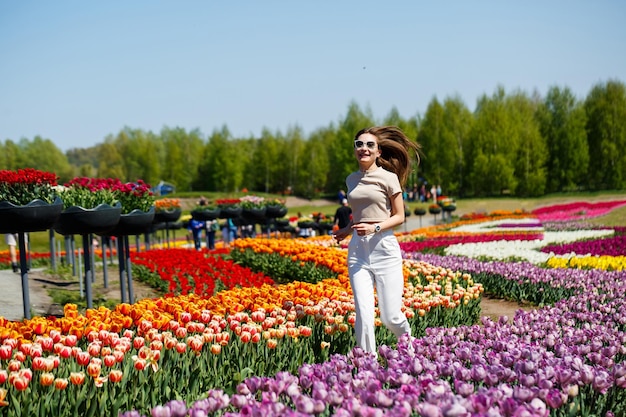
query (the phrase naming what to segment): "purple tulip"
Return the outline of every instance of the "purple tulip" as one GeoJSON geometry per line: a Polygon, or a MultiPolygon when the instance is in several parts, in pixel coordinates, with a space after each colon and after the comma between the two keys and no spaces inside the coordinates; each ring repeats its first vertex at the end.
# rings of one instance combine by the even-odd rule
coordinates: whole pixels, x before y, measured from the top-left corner
{"type": "Polygon", "coordinates": [[[231,395],[230,404],[236,408],[241,409],[248,404],[248,397],[244,395],[236,394],[232,396],[231,395]]]}
{"type": "Polygon", "coordinates": [[[608,372],[602,370],[598,370],[593,380],[592,385],[593,389],[598,392],[602,394],[606,394],[609,389],[612,385],[613,381],[608,372]]]}
{"type": "Polygon", "coordinates": [[[520,386],[517,386],[513,388],[513,397],[523,402],[527,402],[534,398],[535,396],[532,391],[528,388],[520,386]]]}
{"type": "Polygon", "coordinates": [[[440,408],[433,404],[425,403],[419,405],[417,411],[421,417],[443,417],[443,414],[440,408]]]}
{"type": "Polygon", "coordinates": [[[470,395],[474,393],[474,387],[473,385],[459,380],[455,380],[454,382],[455,392],[460,395],[464,397],[468,397],[470,395]]]}
{"type": "Polygon", "coordinates": [[[312,414],[314,410],[314,405],[313,400],[306,396],[302,395],[298,397],[297,397],[294,402],[296,407],[296,411],[307,414],[312,414]]]}
{"type": "Polygon", "coordinates": [[[560,391],[555,389],[551,389],[553,390],[549,390],[546,396],[546,404],[550,407],[554,409],[560,408],[564,404],[567,399],[567,395],[560,391]]]}
{"type": "Polygon", "coordinates": [[[445,405],[442,407],[443,417],[468,417],[471,415],[466,408],[457,402],[445,405]]]}
{"type": "Polygon", "coordinates": [[[151,411],[151,416],[154,417],[171,417],[171,411],[169,407],[165,406],[159,406],[161,405],[154,407],[151,411]]]}
{"type": "Polygon", "coordinates": [[[471,378],[473,381],[480,382],[484,380],[487,373],[485,369],[482,365],[477,365],[472,368],[470,372],[471,374],[471,378]]]}
{"type": "Polygon", "coordinates": [[[185,417],[187,414],[187,409],[186,405],[183,401],[177,400],[172,400],[166,404],[170,409],[171,413],[171,417],[185,417]]]}

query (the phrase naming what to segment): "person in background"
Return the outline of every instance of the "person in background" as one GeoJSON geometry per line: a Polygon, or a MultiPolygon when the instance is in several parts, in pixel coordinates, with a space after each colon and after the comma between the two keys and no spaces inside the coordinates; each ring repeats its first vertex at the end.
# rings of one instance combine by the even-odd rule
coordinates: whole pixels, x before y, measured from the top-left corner
{"type": "Polygon", "coordinates": [[[9,248],[9,252],[10,256],[11,266],[14,273],[19,273],[19,265],[17,257],[17,241],[18,239],[16,234],[5,234],[5,241],[9,248]]]}
{"type": "Polygon", "coordinates": [[[405,219],[402,184],[406,182],[410,169],[410,151],[414,151],[419,161],[419,145],[411,141],[399,128],[392,126],[365,128],[356,134],[354,141],[354,154],[359,166],[358,170],[347,176],[348,201],[352,209],[352,221],[345,227],[335,232],[335,239],[340,242],[352,233],[348,249],[348,270],[354,298],[356,315],[355,332],[357,345],[364,350],[376,355],[375,322],[375,288],[382,323],[399,338],[406,334],[411,335],[411,329],[406,317],[401,309],[404,284],[400,246],[392,230],[403,223],[405,219]]]}
{"type": "Polygon", "coordinates": [[[225,247],[230,247],[230,242],[237,238],[237,231],[238,229],[234,222],[232,218],[227,218],[221,227],[222,235],[223,242],[225,247]]]}
{"type": "Polygon", "coordinates": [[[201,246],[202,246],[201,242],[202,232],[206,227],[205,222],[200,220],[197,220],[192,218],[189,222],[188,229],[191,233],[193,238],[194,246],[196,250],[201,250],[201,246]]]}
{"type": "Polygon", "coordinates": [[[337,209],[334,218],[334,222],[335,230],[341,229],[345,227],[349,224],[351,217],[352,213],[352,209],[350,207],[346,198],[341,201],[341,206],[337,209]]]}
{"type": "Polygon", "coordinates": [[[346,199],[346,193],[342,188],[338,193],[338,202],[341,204],[344,199],[346,199]]]}
{"type": "Polygon", "coordinates": [[[206,221],[206,232],[207,248],[211,250],[215,249],[215,239],[216,233],[219,228],[219,224],[217,220],[208,220],[210,221],[206,221]]]}

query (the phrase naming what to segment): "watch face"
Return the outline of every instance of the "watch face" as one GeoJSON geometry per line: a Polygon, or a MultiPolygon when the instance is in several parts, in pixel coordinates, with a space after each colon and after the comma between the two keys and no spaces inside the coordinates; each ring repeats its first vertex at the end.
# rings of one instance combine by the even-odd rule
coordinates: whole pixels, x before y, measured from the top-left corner
{"type": "Polygon", "coordinates": [[[375,227],[375,231],[378,232],[382,229],[381,228],[380,225],[376,225],[375,227]]]}

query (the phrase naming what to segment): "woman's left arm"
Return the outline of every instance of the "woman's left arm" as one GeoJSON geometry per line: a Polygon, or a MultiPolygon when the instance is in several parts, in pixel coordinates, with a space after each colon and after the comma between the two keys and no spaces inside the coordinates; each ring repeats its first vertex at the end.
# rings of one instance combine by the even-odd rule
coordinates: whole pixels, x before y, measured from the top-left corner
{"type": "MultiPolygon", "coordinates": [[[[378,224],[382,230],[393,229],[398,226],[404,223],[405,219],[405,213],[403,197],[401,192],[395,194],[390,198],[391,206],[391,216],[387,219],[379,223],[378,224]]],[[[364,224],[365,232],[368,233],[374,233],[376,225],[374,224],[364,224]]]]}
{"type": "Polygon", "coordinates": [[[404,223],[405,219],[405,213],[404,202],[402,192],[400,192],[393,195],[390,200],[391,204],[391,214],[390,218],[380,223],[381,229],[392,229],[404,223]]]}

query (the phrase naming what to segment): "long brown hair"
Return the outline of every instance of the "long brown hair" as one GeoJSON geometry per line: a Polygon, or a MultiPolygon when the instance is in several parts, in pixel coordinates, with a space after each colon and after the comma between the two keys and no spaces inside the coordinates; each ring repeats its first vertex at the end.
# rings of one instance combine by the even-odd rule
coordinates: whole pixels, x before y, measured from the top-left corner
{"type": "Polygon", "coordinates": [[[361,130],[355,135],[355,140],[361,135],[367,133],[371,134],[377,137],[378,141],[378,146],[381,152],[381,156],[377,160],[378,165],[387,170],[394,172],[398,177],[401,185],[405,184],[411,169],[411,157],[409,153],[411,150],[415,153],[417,164],[419,164],[420,158],[418,153],[421,149],[420,145],[412,141],[406,136],[402,130],[395,126],[375,126],[361,130]]]}

